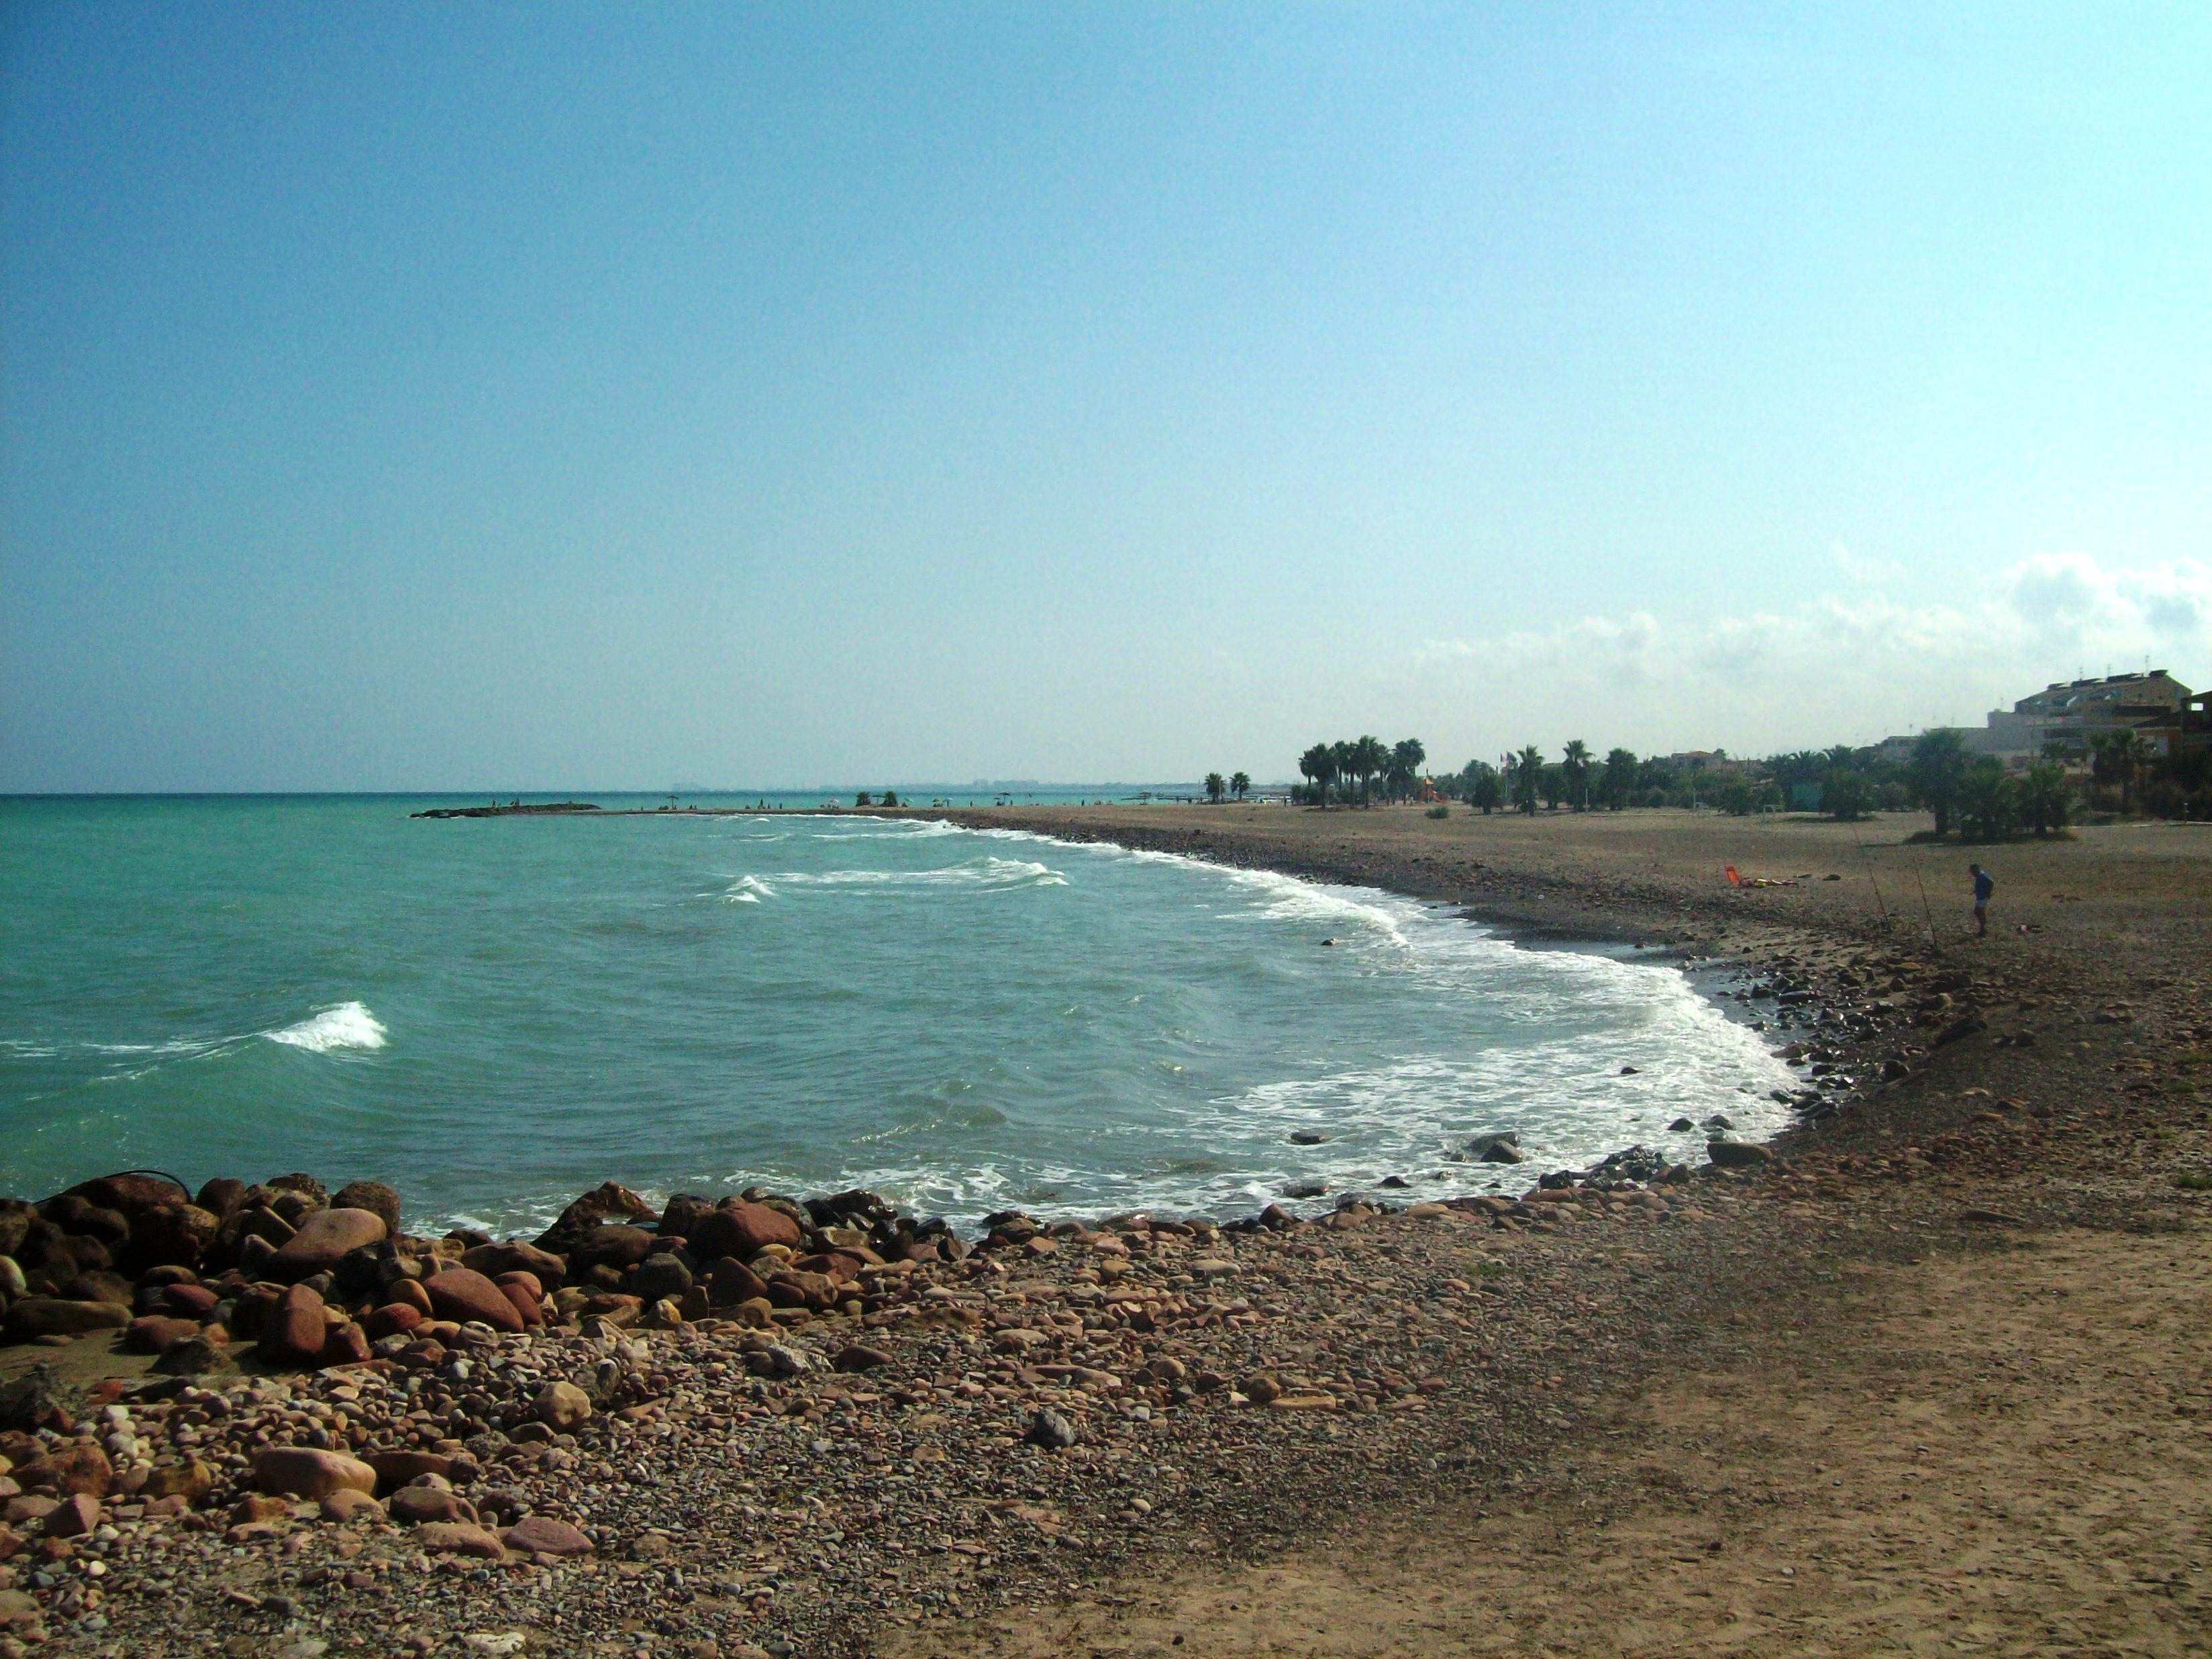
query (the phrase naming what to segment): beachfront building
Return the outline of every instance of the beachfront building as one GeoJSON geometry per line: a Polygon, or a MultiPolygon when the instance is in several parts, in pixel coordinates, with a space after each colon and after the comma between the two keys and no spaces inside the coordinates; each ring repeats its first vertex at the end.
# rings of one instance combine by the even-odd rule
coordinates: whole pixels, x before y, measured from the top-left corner
{"type": "Polygon", "coordinates": [[[1991,710],[1984,728],[1961,728],[1960,734],[1970,751],[1996,757],[2018,769],[2050,753],[2076,760],[2086,757],[2098,738],[2123,731],[2139,732],[2158,756],[2172,755],[2181,738],[2185,713],[2195,701],[2190,689],[2161,669],[2053,684],[2004,710],[1991,710]]]}

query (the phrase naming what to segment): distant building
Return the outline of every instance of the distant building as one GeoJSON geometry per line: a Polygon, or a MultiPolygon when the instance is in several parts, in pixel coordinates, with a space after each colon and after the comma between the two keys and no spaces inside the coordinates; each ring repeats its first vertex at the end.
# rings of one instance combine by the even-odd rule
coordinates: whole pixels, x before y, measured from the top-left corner
{"type": "MultiPolygon", "coordinates": [[[[2195,694],[2162,669],[2051,684],[2042,691],[2018,701],[2010,710],[1990,710],[1984,727],[1954,727],[1969,753],[1996,757],[2017,770],[2052,751],[2072,761],[2084,760],[2096,738],[2122,730],[2139,731],[2159,756],[2170,755],[2185,743],[2193,745],[2212,716],[2211,694],[2195,694]]],[[[1910,762],[1917,736],[1894,735],[1883,738],[1874,750],[1880,760],[1902,765],[1910,762]]]]}
{"type": "Polygon", "coordinates": [[[2054,749],[2072,757],[2086,754],[2096,738],[2118,731],[2139,730],[2160,754],[2170,753],[2181,726],[2183,711],[2192,700],[2190,689],[2162,669],[2054,684],[2016,702],[2011,710],[1991,710],[1984,728],[1962,731],[1969,750],[2023,765],[2054,749]]]}

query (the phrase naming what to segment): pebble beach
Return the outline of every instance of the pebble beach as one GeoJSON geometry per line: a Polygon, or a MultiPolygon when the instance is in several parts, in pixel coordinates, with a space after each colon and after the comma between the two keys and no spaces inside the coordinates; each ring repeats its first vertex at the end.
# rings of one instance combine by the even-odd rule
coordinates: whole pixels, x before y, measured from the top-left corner
{"type": "MultiPolygon", "coordinates": [[[[155,1176],[110,1179],[0,1217],[10,1249],[0,1652],[771,1654],[1026,1650],[1044,1607],[1109,1618],[1189,1564],[1261,1562],[1314,1545],[1352,1551],[1386,1518],[1441,1515],[1465,1525],[1578,1485],[1571,1449],[1635,1391],[1840,1312],[1838,1277],[2010,1249],[2037,1229],[2199,1227],[2204,1112],[2203,981],[2077,953],[2059,971],[2031,947],[1965,958],[1956,945],[1844,919],[1843,881],[1713,898],[1587,837],[1541,872],[1516,870],[1515,844],[1397,846],[1335,814],[1346,849],[1226,839],[1228,856],[1463,900],[1522,928],[1676,943],[1802,1071],[1797,1128],[1762,1146],[1716,1131],[1698,1164],[1628,1156],[1580,1171],[1515,1169],[1512,1191],[1432,1203],[1382,1191],[1234,1218],[993,1216],[979,1235],[920,1224],[866,1193],[646,1200],[610,1181],[535,1238],[407,1235],[391,1188],[287,1176],[183,1192],[155,1176]]],[[[1188,814],[1054,823],[1049,834],[1180,835],[1188,814]]],[[[2198,916],[2160,950],[2196,949],[2198,916]]]]}

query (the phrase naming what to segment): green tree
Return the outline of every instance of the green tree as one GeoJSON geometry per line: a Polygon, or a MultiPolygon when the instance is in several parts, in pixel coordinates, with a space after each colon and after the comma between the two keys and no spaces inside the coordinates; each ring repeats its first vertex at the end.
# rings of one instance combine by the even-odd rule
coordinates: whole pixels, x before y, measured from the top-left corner
{"type": "Polygon", "coordinates": [[[1583,739],[1575,738],[1565,746],[1561,765],[1564,776],[1565,793],[1577,811],[1588,810],[1592,752],[1583,739]]]}
{"type": "Polygon", "coordinates": [[[1351,746],[1353,775],[1359,780],[1360,798],[1362,805],[1370,805],[1374,781],[1387,774],[1390,761],[1390,750],[1378,738],[1370,734],[1360,736],[1351,746]]]}
{"type": "Polygon", "coordinates": [[[2092,741],[2092,775],[2098,782],[2119,784],[2123,814],[2132,811],[2135,793],[2144,767],[2152,757],[2151,746],[2139,732],[2125,729],[2104,734],[2092,741]]]}
{"type": "Polygon", "coordinates": [[[1539,785],[1547,811],[1555,812],[1569,792],[1569,778],[1565,764],[1553,763],[1541,768],[1539,776],[1539,785]]]}
{"type": "Polygon", "coordinates": [[[1335,764],[1335,775],[1340,783],[1339,794],[1340,799],[1349,804],[1358,775],[1356,745],[1352,741],[1339,740],[1331,744],[1332,756],[1335,764]]]}
{"type": "Polygon", "coordinates": [[[1389,786],[1393,795],[1400,799],[1408,798],[1414,793],[1425,758],[1425,749],[1418,738],[1407,738],[1392,744],[1388,766],[1389,786]]]}
{"type": "Polygon", "coordinates": [[[1540,751],[1534,744],[1528,744],[1510,758],[1513,778],[1513,794],[1518,810],[1529,816],[1535,813],[1543,766],[1540,751]]]}
{"type": "Polygon", "coordinates": [[[1338,775],[1338,767],[1334,746],[1326,743],[1317,743],[1308,749],[1301,757],[1298,763],[1301,773],[1309,779],[1314,789],[1316,804],[1325,809],[1328,804],[1329,789],[1338,775]]]}
{"type": "Polygon", "coordinates": [[[863,790],[856,794],[854,804],[856,807],[868,807],[873,804],[871,793],[863,790]]]}
{"type": "Polygon", "coordinates": [[[1969,757],[1960,732],[1949,727],[1926,730],[1915,740],[1905,777],[1916,801],[1933,815],[1936,834],[1948,834],[1953,815],[1958,805],[1960,788],[1968,769],[1969,757]]]}
{"type": "Polygon", "coordinates": [[[1216,771],[1207,773],[1204,781],[1204,787],[1209,802],[1217,805],[1220,804],[1226,792],[1226,785],[1222,775],[1216,771]]]}
{"type": "Polygon", "coordinates": [[[1830,817],[1843,822],[1855,822],[1866,817],[1875,804],[1875,792],[1872,784],[1859,771],[1838,765],[1829,771],[1823,781],[1822,806],[1830,817]]]}
{"type": "Polygon", "coordinates": [[[2001,763],[1993,757],[1980,757],[1966,769],[1957,789],[1955,810],[1969,833],[1980,841],[1996,840],[2010,832],[2016,825],[2019,811],[2019,789],[2001,763]]]}
{"type": "Polygon", "coordinates": [[[1636,787],[1638,763],[1636,754],[1624,747],[1615,747],[1609,751],[1605,760],[1601,789],[1605,799],[1613,811],[1624,809],[1636,787]]]}
{"type": "Polygon", "coordinates": [[[1502,803],[1504,794],[1498,769],[1481,760],[1469,760],[1462,775],[1464,798],[1470,805],[1489,816],[1502,803]]]}
{"type": "Polygon", "coordinates": [[[2066,826],[2073,792],[2071,781],[2063,768],[2049,759],[2032,763],[2021,780],[2020,805],[2022,817],[2037,836],[2044,836],[2066,826]]]}
{"type": "Polygon", "coordinates": [[[1229,781],[1231,793],[1241,802],[1245,799],[1250,787],[1249,775],[1241,769],[1232,774],[1229,781]]]}
{"type": "Polygon", "coordinates": [[[888,789],[883,792],[880,799],[881,805],[887,808],[897,808],[900,805],[899,798],[895,791],[888,789]]]}

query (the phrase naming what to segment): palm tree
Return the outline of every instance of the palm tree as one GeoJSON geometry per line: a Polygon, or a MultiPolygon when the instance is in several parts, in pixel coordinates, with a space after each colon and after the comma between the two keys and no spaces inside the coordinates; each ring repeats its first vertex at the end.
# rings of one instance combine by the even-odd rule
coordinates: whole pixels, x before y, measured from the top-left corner
{"type": "Polygon", "coordinates": [[[1622,811],[1635,784],[1638,761],[1634,752],[1624,747],[1614,747],[1607,755],[1602,786],[1604,794],[1613,811],[1622,811]]]}
{"type": "Polygon", "coordinates": [[[1204,781],[1204,788],[1210,803],[1217,805],[1220,804],[1225,793],[1226,787],[1223,775],[1217,771],[1207,773],[1204,781]]]}
{"type": "Polygon", "coordinates": [[[1340,799],[1349,800],[1353,780],[1358,776],[1355,751],[1356,744],[1349,740],[1338,740],[1330,745],[1334,766],[1334,776],[1340,781],[1340,799]]]}
{"type": "Polygon", "coordinates": [[[1540,750],[1533,744],[1524,747],[1516,755],[1508,757],[1514,776],[1514,796],[1516,805],[1522,812],[1532,815],[1535,812],[1543,764],[1540,750]]]}
{"type": "Polygon", "coordinates": [[[2039,837],[2065,827],[2072,792],[2071,783],[2063,767],[2048,759],[2030,765],[2021,779],[2020,802],[2022,815],[2039,837]]]}
{"type": "Polygon", "coordinates": [[[2093,740],[2093,775],[2106,782],[2117,780],[2121,788],[2121,810],[2124,815],[2130,811],[2135,790],[2142,769],[2152,757],[2152,747],[2139,732],[2130,729],[2112,732],[2093,740]]]}
{"type": "Polygon", "coordinates": [[[1965,770],[1958,790],[1957,810],[1978,839],[1996,840],[2010,830],[2018,811],[2018,787],[2006,772],[2002,762],[1984,756],[1965,770]]]}
{"type": "Polygon", "coordinates": [[[1362,805],[1370,804],[1372,781],[1386,773],[1389,764],[1390,751],[1378,738],[1371,735],[1363,735],[1352,745],[1354,775],[1360,779],[1362,805]]]}
{"type": "Polygon", "coordinates": [[[1411,797],[1425,759],[1425,749],[1419,739],[1407,738],[1392,745],[1388,768],[1389,777],[1393,793],[1400,798],[1411,797]]]}
{"type": "Polygon", "coordinates": [[[1229,787],[1232,794],[1240,801],[1245,799],[1250,786],[1249,775],[1241,769],[1232,774],[1229,781],[1229,787]]]}
{"type": "Polygon", "coordinates": [[[1952,728],[1934,728],[1923,732],[1914,742],[1906,777],[1917,800],[1933,814],[1936,835],[1947,834],[1969,760],[1960,732],[1952,728]]]}
{"type": "Polygon", "coordinates": [[[1328,804],[1329,787],[1340,773],[1334,747],[1328,743],[1316,743],[1302,755],[1299,761],[1300,772],[1311,781],[1317,793],[1318,804],[1325,810],[1328,804]]]}
{"type": "Polygon", "coordinates": [[[1567,744],[1563,752],[1562,769],[1567,786],[1567,793],[1573,798],[1574,810],[1580,811],[1587,809],[1591,751],[1584,740],[1577,738],[1567,744]]]}

